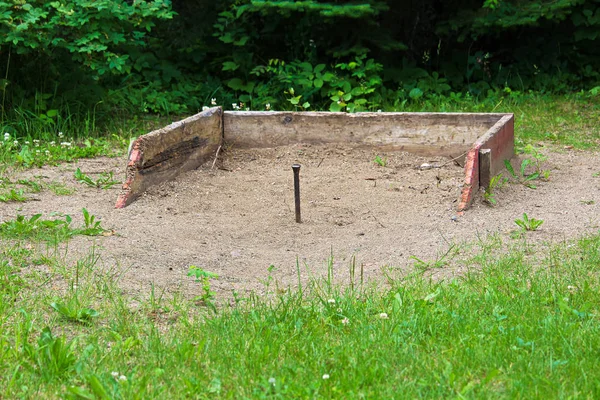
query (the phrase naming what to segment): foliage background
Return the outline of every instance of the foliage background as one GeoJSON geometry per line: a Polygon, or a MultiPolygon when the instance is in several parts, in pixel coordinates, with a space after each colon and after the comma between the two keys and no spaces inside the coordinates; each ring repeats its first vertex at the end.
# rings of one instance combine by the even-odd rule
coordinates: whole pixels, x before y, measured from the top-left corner
{"type": "Polygon", "coordinates": [[[0,1],[0,78],[2,125],[7,132],[14,112],[26,110],[51,125],[67,110],[71,113],[93,112],[100,118],[118,113],[193,113],[217,98],[218,104],[255,109],[321,109],[339,111],[401,109],[413,103],[440,98],[485,97],[497,92],[503,95],[526,92],[563,93],[582,91],[596,95],[600,92],[600,0],[557,0],[552,2],[525,0],[386,1],[250,0],[179,0],[125,1],[111,0],[29,1],[0,1]]]}

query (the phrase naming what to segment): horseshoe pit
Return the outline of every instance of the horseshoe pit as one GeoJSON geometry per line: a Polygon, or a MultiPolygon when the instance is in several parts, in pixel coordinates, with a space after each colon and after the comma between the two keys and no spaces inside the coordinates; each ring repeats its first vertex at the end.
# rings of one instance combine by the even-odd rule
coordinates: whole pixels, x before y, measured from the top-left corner
{"type": "Polygon", "coordinates": [[[297,284],[297,260],[319,274],[330,255],[335,257],[334,267],[345,269],[355,257],[366,278],[381,276],[380,269],[383,265],[403,266],[412,263],[411,256],[426,258],[444,252],[450,242],[472,236],[475,230],[469,215],[458,217],[478,195],[479,189],[504,167],[504,160],[513,157],[513,114],[396,113],[226,112],[216,107],[138,138],[133,144],[127,164],[127,179],[117,200],[114,218],[122,218],[119,227],[134,245],[124,243],[113,250],[132,262],[132,266],[161,265],[147,279],[179,281],[189,265],[196,265],[221,275],[215,287],[225,291],[250,287],[258,288],[270,264],[279,270],[276,278],[282,284],[297,284]],[[301,215],[295,213],[294,164],[299,164],[301,215]],[[169,271],[179,271],[176,277],[169,271]]]}

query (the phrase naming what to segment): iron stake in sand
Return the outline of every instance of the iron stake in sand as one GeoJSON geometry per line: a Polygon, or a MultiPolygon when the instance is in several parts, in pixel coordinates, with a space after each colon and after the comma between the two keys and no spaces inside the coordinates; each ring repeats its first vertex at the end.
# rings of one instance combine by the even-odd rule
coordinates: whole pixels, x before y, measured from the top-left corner
{"type": "Polygon", "coordinates": [[[295,204],[295,215],[297,223],[301,223],[300,199],[300,191],[299,174],[301,165],[297,164],[293,164],[292,166],[294,177],[294,182],[295,204]]]}

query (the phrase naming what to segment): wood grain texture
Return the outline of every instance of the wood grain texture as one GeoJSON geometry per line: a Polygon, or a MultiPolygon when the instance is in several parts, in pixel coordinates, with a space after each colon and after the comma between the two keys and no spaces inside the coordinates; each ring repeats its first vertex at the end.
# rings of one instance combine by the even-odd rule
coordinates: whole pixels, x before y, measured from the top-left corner
{"type": "Polygon", "coordinates": [[[115,206],[117,208],[123,208],[140,196],[150,186],[174,179],[180,173],[197,168],[214,155],[218,147],[222,142],[223,133],[222,126],[222,110],[219,106],[208,110],[139,137],[133,144],[127,167],[126,180],[115,206]]]}
{"type": "Polygon", "coordinates": [[[273,147],[298,143],[354,143],[360,146],[370,146],[388,150],[406,151],[424,155],[443,155],[448,156],[466,152],[474,142],[499,120],[505,114],[445,113],[367,113],[289,112],[224,112],[224,141],[234,148],[273,147]]]}

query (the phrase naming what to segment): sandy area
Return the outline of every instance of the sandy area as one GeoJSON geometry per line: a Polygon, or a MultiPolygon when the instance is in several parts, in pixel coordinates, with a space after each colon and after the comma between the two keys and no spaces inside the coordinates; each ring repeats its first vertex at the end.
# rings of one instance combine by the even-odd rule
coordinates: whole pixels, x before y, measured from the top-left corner
{"type": "MultiPolygon", "coordinates": [[[[347,279],[352,257],[356,258],[357,272],[362,267],[366,278],[382,277],[382,265],[405,269],[415,263],[411,256],[427,260],[446,252],[451,245],[474,241],[492,232],[508,236],[516,227],[513,221],[524,213],[545,221],[539,231],[528,234],[528,240],[540,242],[560,241],[599,230],[600,178],[593,176],[600,168],[596,162],[598,154],[570,150],[546,151],[549,157],[546,166],[551,172],[549,182],[536,182],[538,188],[533,190],[519,184],[507,184],[496,196],[499,205],[490,208],[478,197],[469,211],[457,218],[455,211],[463,179],[463,169],[447,159],[415,156],[403,153],[383,153],[344,146],[297,146],[243,151],[229,149],[223,153],[215,169],[211,169],[211,162],[197,170],[182,175],[175,181],[154,188],[126,209],[113,209],[119,187],[106,190],[85,187],[74,180],[73,172],[77,167],[92,176],[105,171],[113,171],[116,177],[124,177],[125,158],[83,160],[72,164],[21,172],[11,179],[38,176],[42,182],[62,182],[78,190],[71,196],[57,196],[47,190],[30,196],[34,200],[24,203],[0,203],[0,220],[12,219],[18,214],[30,215],[42,212],[47,218],[53,211],[69,214],[79,223],[83,206],[101,219],[103,227],[116,231],[114,236],[73,239],[68,250],[75,255],[89,248],[91,241],[101,247],[102,265],[119,268],[123,290],[136,292],[149,290],[151,283],[168,291],[181,290],[187,294],[199,294],[201,287],[185,274],[191,264],[220,275],[211,285],[220,294],[249,290],[261,291],[270,274],[281,288],[296,284],[298,279],[296,261],[300,263],[301,279],[326,274],[328,257],[333,256],[335,273],[347,279]],[[292,164],[301,163],[302,224],[295,223],[292,164]],[[443,167],[423,170],[419,168],[424,162],[443,167]],[[377,155],[386,160],[385,168],[373,162],[377,155]]],[[[460,266],[453,265],[451,273],[460,272],[460,266]]]]}

